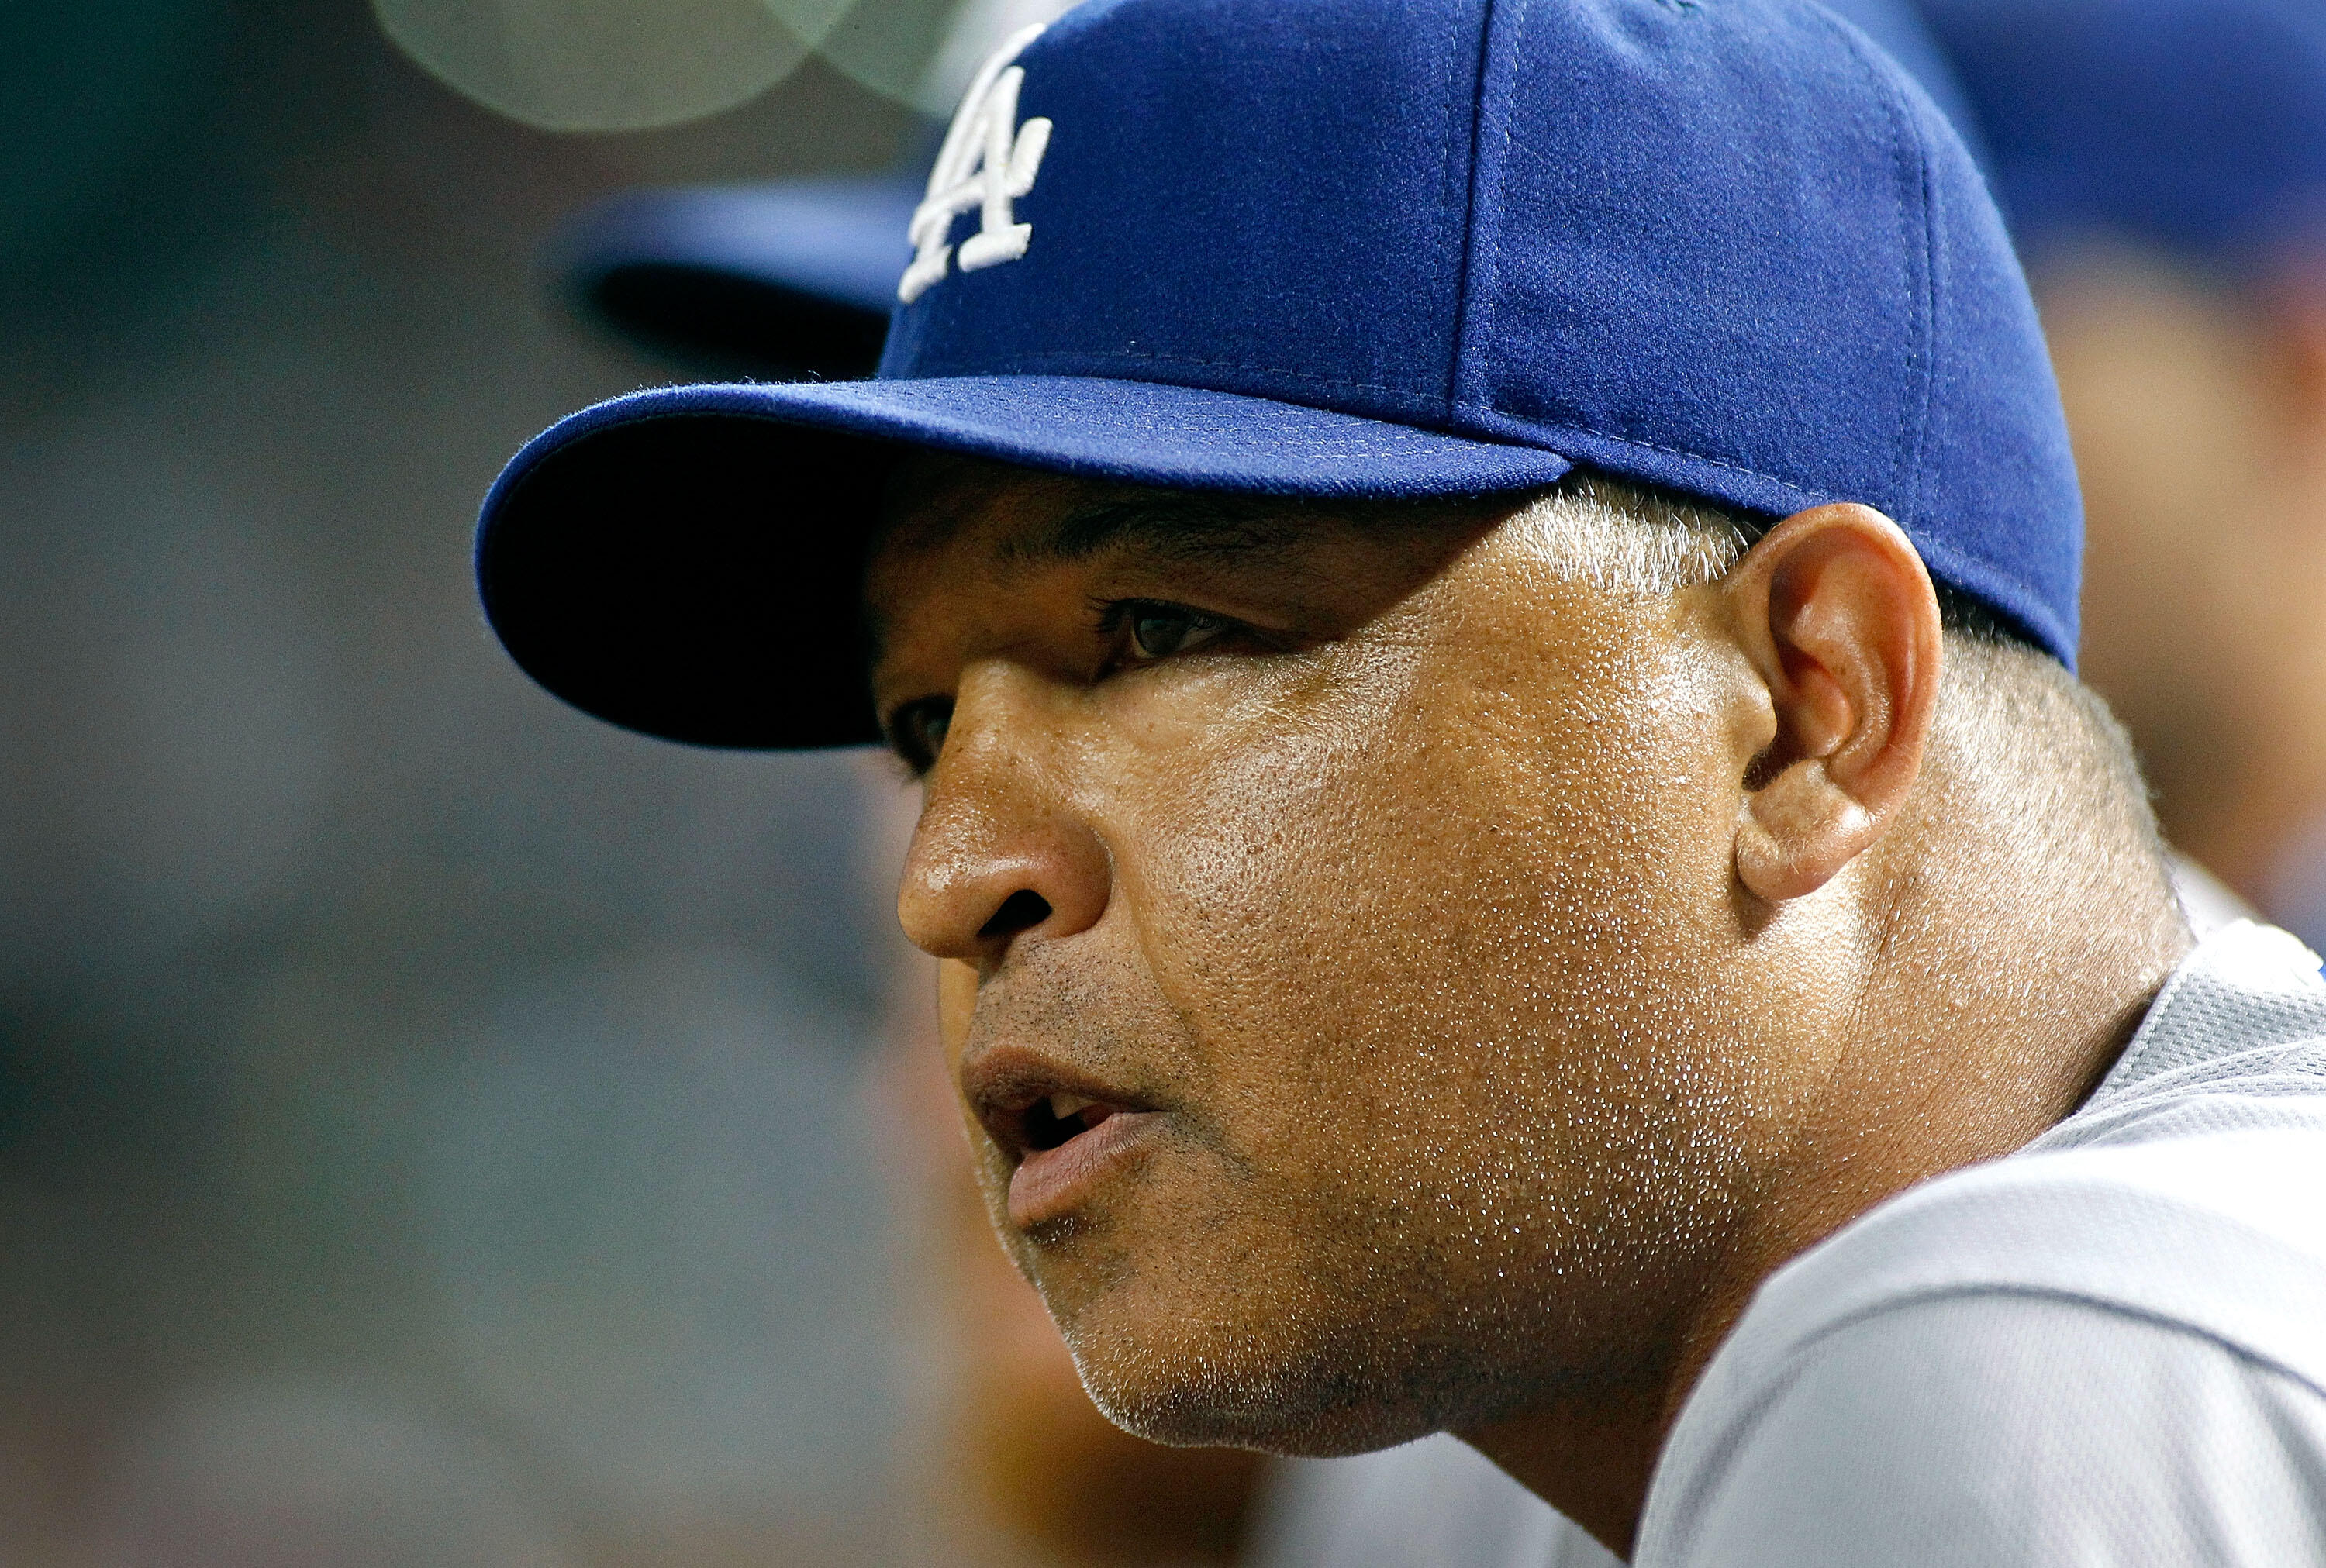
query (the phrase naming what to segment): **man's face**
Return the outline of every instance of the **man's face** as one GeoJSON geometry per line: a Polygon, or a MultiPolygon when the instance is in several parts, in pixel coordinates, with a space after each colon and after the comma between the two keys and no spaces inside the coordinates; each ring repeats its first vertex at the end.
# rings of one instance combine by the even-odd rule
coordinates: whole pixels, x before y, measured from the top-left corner
{"type": "Polygon", "coordinates": [[[949,1048],[987,1201],[1005,1243],[1044,1294],[1100,1404],[1130,1429],[1165,1439],[1344,1452],[1648,1377],[1770,1168],[1787,1088],[1753,1046],[1776,984],[1744,964],[1731,856],[1737,801],[1735,671],[1701,626],[1708,593],[1626,599],[1553,572],[1523,524],[1476,505],[1401,520],[1289,516],[928,459],[910,469],[870,576],[879,705],[926,788],[899,905],[909,935],[948,959],[949,1048]]]}

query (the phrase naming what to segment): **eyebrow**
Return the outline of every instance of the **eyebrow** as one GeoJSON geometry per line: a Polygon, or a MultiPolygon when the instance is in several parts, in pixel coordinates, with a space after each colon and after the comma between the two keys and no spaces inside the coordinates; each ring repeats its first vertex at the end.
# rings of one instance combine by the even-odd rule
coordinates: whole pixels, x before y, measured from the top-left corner
{"type": "MultiPolygon", "coordinates": [[[[1244,565],[1266,556],[1283,568],[1288,548],[1321,524],[1337,523],[1368,528],[1417,521],[1422,515],[1418,508],[1357,502],[1328,508],[1312,498],[1159,491],[1099,499],[1071,509],[1039,532],[1007,538],[995,546],[995,560],[1005,571],[1016,572],[1089,561],[1111,549],[1123,548],[1156,561],[1221,568],[1244,565]]],[[[867,667],[878,665],[889,638],[885,617],[867,604],[861,623],[867,667]]],[[[1323,569],[1310,566],[1305,574],[1323,578],[1323,569]]]]}
{"type": "Polygon", "coordinates": [[[998,559],[1007,568],[1027,568],[1086,561],[1111,549],[1125,548],[1159,561],[1222,565],[1282,550],[1326,517],[1312,508],[1285,498],[1163,494],[1102,500],[1072,509],[1038,534],[1009,539],[999,545],[998,559]]]}

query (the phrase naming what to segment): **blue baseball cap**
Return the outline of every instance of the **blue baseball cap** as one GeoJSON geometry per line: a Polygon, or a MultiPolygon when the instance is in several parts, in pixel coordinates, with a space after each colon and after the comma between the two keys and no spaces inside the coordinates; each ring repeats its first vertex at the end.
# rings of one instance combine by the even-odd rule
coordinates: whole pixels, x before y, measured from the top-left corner
{"type": "Polygon", "coordinates": [[[1929,21],[1956,64],[1989,142],[1998,186],[2023,247],[2033,255],[2090,239],[2142,242],[2235,270],[2268,263],[2288,246],[2326,247],[2326,12],[2313,0],[1927,0],[1929,21]]]}
{"type": "MultiPolygon", "coordinates": [[[[875,368],[896,295],[896,281],[911,251],[905,234],[938,139],[933,132],[899,171],[879,175],[805,177],[761,182],[641,189],[601,201],[565,223],[544,249],[556,292],[579,313],[662,355],[696,367],[754,376],[842,378],[868,375],[875,368]]],[[[1856,25],[1903,65],[1942,110],[1987,173],[1980,132],[1951,66],[1918,12],[1903,0],[1827,0],[1830,9],[1856,25]]]]}
{"type": "Polygon", "coordinates": [[[570,416],[520,450],[486,496],[477,558],[487,617],[520,666],[578,707],[634,729],[707,745],[796,747],[875,740],[861,626],[861,578],[887,468],[899,448],[937,449],[1102,480],[1313,499],[1459,496],[1540,487],[1582,466],[1764,518],[1836,498],[1870,503],[1899,520],[1935,575],[2065,662],[2073,654],[2081,519],[2068,442],[2031,302],[1982,177],[1931,99],[1860,31],[1804,0],[1103,0],[1010,40],[972,83],[909,228],[913,246],[878,377],[858,383],[710,385],[645,391],[570,416]]]}

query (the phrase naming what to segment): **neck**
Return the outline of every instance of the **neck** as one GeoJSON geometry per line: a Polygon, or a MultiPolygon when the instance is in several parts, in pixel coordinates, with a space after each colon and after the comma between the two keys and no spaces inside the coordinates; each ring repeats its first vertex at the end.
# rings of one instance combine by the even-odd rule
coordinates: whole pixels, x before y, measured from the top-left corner
{"type": "Polygon", "coordinates": [[[1934,1175],[2012,1153],[2071,1112],[2106,1075],[2190,942],[2168,894],[2145,886],[2120,902],[2085,882],[2069,887],[2056,866],[2040,877],[1987,883],[2010,895],[1975,901],[1941,923],[1904,916],[1923,930],[1912,952],[1884,948],[1837,1015],[1860,1025],[1836,1051],[1829,1029],[1795,1043],[1804,1060],[1832,1062],[1792,1127],[1790,1146],[1772,1153],[1755,1189],[1762,1193],[1708,1277],[1699,1277],[1651,1378],[1458,1432],[1461,1436],[1623,1558],[1629,1555],[1662,1443],[1702,1371],[1769,1274],[1888,1198],[1934,1175]],[[2058,920],[2061,909],[2090,912],[2082,923],[2058,920]]]}

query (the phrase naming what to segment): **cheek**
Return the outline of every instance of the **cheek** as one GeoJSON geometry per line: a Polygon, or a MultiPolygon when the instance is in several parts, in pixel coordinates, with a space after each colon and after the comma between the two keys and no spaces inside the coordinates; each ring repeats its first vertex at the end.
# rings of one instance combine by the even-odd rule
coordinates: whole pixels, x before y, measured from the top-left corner
{"type": "Polygon", "coordinates": [[[1684,788],[1713,764],[1689,746],[1716,726],[1689,717],[1711,700],[1672,668],[1614,663],[1589,670],[1409,668],[1397,679],[1352,682],[1307,708],[1278,707],[1264,723],[1215,725],[1179,753],[1173,788],[1152,788],[1121,834],[1118,874],[1149,970],[1204,1052],[1225,1137],[1284,1188],[1435,1225],[1446,1211],[1512,1207],[1567,1172],[1603,1162],[1609,1143],[1670,1137],[1673,1129],[1634,1127],[1678,1077],[1702,1085],[1687,977],[1708,977],[1728,913],[1728,841],[1713,792],[1684,788]]]}

